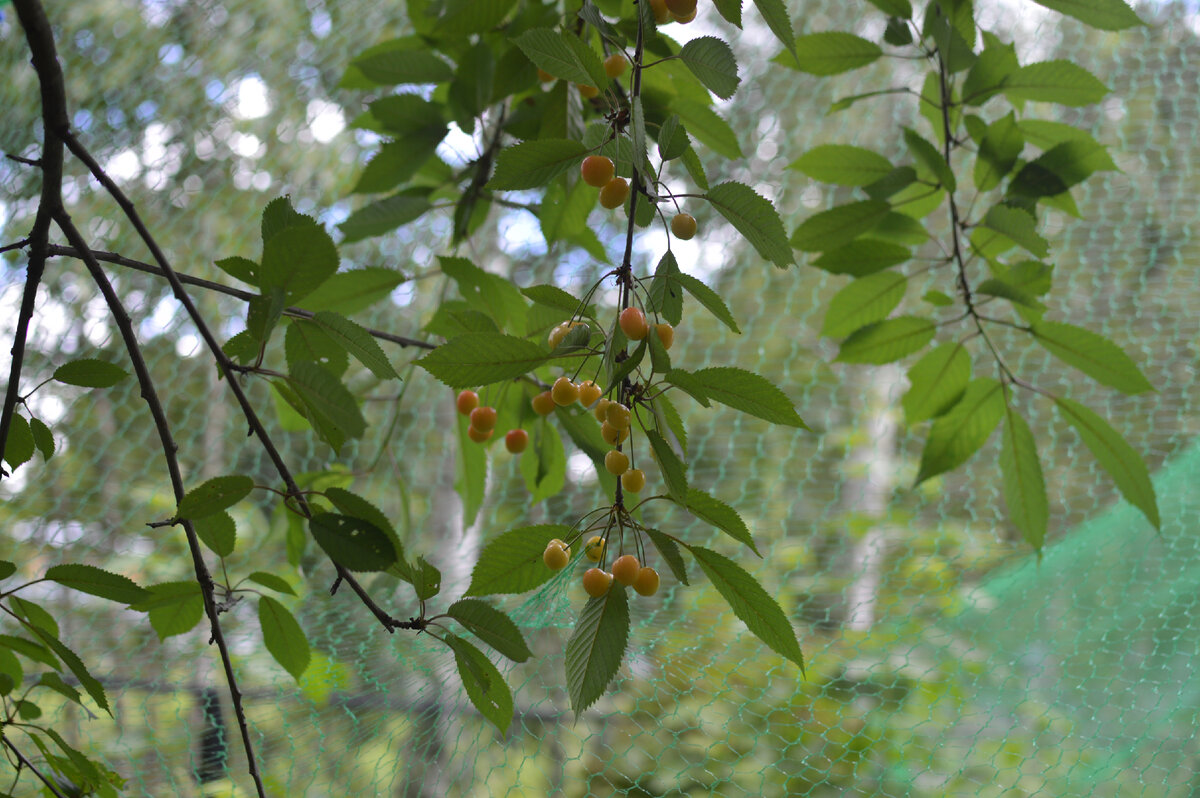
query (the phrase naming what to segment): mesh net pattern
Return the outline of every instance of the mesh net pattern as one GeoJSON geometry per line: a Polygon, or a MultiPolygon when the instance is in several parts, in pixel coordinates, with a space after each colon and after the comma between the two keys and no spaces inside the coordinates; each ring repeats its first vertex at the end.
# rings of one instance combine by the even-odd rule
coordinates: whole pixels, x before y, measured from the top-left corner
{"type": "MultiPolygon", "coordinates": [[[[1091,129],[1124,171],[1096,177],[1075,193],[1084,221],[1052,213],[1046,229],[1056,267],[1051,317],[1086,325],[1132,350],[1158,392],[1129,399],[1091,385],[1039,352],[1011,349],[1020,374],[1104,413],[1151,464],[1164,523],[1159,536],[1119,498],[1082,443],[1039,402],[1021,400],[1041,445],[1052,511],[1049,545],[1040,564],[1004,520],[995,439],[960,472],[911,489],[924,431],[906,429],[898,412],[902,371],[833,365],[834,344],[819,337],[821,306],[845,281],[802,265],[784,272],[765,264],[701,208],[701,237],[677,250],[683,268],[718,286],[744,329],[741,336],[690,310],[672,354],[680,364],[744,364],[782,385],[816,433],[785,431],[733,413],[679,403],[689,425],[690,480],[742,511],[765,557],[745,560],[794,620],[809,664],[808,678],[756,642],[708,585],[667,585],[656,600],[635,602],[629,656],[609,694],[574,723],[563,686],[562,649],[583,595],[569,574],[509,604],[537,658],[506,670],[516,693],[516,721],[503,739],[469,707],[444,648],[408,634],[386,635],[347,594],[327,595],[333,572],[308,552],[302,570],[312,588],[293,603],[315,655],[299,686],[261,650],[251,601],[225,616],[270,794],[449,796],[593,795],[1190,796],[1200,789],[1197,595],[1200,587],[1195,388],[1200,262],[1196,199],[1200,194],[1200,14],[1192,3],[1141,3],[1149,28],[1104,35],[1025,3],[979,0],[981,24],[1017,39],[1022,58],[1071,57],[1114,89],[1101,106],[1042,113],[1091,129]]],[[[348,214],[347,193],[372,140],[337,126],[362,98],[332,90],[349,55],[405,28],[400,4],[312,0],[82,0],[52,5],[78,129],[127,188],[181,271],[220,280],[213,257],[257,254],[257,217],[266,200],[283,192],[330,224],[348,214]]],[[[151,584],[190,576],[179,533],[145,527],[174,510],[153,431],[134,386],[104,392],[42,389],[35,404],[57,432],[59,455],[23,468],[0,507],[6,545],[39,572],[58,562],[91,562],[151,584]]],[[[104,757],[138,796],[217,794],[246,772],[218,665],[202,628],[160,644],[142,616],[43,585],[29,595],[58,609],[64,638],[108,685],[117,719],[58,709],[69,740],[104,757]],[[224,725],[212,723],[212,687],[224,725]]],[[[379,388],[365,409],[372,429],[344,458],[355,488],[395,518],[410,551],[425,552],[445,572],[444,596],[458,595],[481,543],[516,524],[572,519],[599,503],[591,465],[572,456],[565,492],[531,508],[515,458],[493,451],[481,517],[464,528],[456,480],[451,392],[415,370],[401,390],[379,388]]],[[[748,8],[746,33],[734,40],[746,81],[729,110],[748,158],[726,175],[756,185],[785,176],[776,199],[787,226],[840,199],[783,168],[812,145],[838,140],[901,156],[896,124],[917,124],[914,102],[881,100],[824,117],[831,100],[893,83],[920,86],[921,74],[891,63],[822,81],[766,65],[768,33],[748,8]]],[[[168,403],[188,480],[238,471],[273,485],[273,473],[214,376],[191,326],[157,278],[113,267],[168,403]]],[[[121,345],[81,266],[57,259],[49,267],[25,373],[32,386],[66,358],[95,352],[118,361],[121,345]]],[[[388,265],[417,276],[361,321],[415,336],[446,289],[428,242],[447,239],[443,219],[384,240],[343,248],[352,265],[388,265]]],[[[546,253],[527,216],[506,214],[462,255],[526,284],[554,279],[582,290],[603,267],[576,254],[546,253]]],[[[0,144],[6,152],[36,155],[36,90],[11,9],[3,9],[0,144]]],[[[287,520],[263,500],[238,506],[239,543],[229,574],[282,567],[287,520]]],[[[94,246],[142,258],[145,253],[108,203],[75,171],[67,197],[94,246]]],[[[10,162],[0,166],[0,218],[6,242],[23,236],[36,195],[36,175],[10,162]]],[[[866,29],[880,20],[834,0],[791,2],[804,30],[866,29]]],[[[328,448],[268,420],[298,473],[325,466],[328,448]]],[[[23,263],[10,257],[0,267],[1,323],[10,335],[23,279],[23,263]]],[[[227,336],[240,328],[239,303],[204,294],[200,306],[227,336]]],[[[724,549],[710,529],[657,509],[660,527],[724,549]]],[[[380,582],[373,591],[394,616],[414,614],[412,592],[380,582]]],[[[665,241],[649,233],[641,241],[641,262],[651,267],[665,241]]],[[[250,395],[270,409],[270,392],[254,384],[250,395]]]]}

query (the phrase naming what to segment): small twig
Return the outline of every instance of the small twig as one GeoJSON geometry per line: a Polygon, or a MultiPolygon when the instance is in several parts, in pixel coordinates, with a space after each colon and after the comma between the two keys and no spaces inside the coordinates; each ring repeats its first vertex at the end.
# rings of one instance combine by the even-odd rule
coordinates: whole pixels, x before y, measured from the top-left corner
{"type": "Polygon", "coordinates": [[[0,246],[0,254],[24,248],[26,246],[31,242],[26,238],[8,245],[0,246]]]}
{"type": "Polygon", "coordinates": [[[15,162],[26,165],[40,168],[43,164],[42,159],[30,159],[9,153],[5,153],[5,157],[15,162]]]}
{"type": "MultiPolygon", "coordinates": [[[[179,281],[184,284],[196,286],[245,301],[249,301],[257,296],[251,292],[228,286],[212,281],[183,274],[177,273],[179,281]]],[[[111,252],[94,250],[91,254],[99,260],[165,278],[165,272],[156,266],[111,252]]],[[[432,350],[436,345],[422,340],[410,338],[371,328],[364,328],[371,336],[405,347],[413,347],[432,350]]],[[[49,257],[59,256],[80,258],[78,251],[72,247],[50,244],[46,250],[49,257]]],[[[314,312],[297,307],[289,306],[283,310],[283,314],[294,318],[311,319],[315,316],[314,312]]]]}
{"type": "Polygon", "coordinates": [[[1,738],[8,749],[13,752],[22,766],[26,767],[36,775],[57,798],[66,798],[64,795],[50,779],[41,773],[15,746],[11,741],[6,738],[1,738]]]}

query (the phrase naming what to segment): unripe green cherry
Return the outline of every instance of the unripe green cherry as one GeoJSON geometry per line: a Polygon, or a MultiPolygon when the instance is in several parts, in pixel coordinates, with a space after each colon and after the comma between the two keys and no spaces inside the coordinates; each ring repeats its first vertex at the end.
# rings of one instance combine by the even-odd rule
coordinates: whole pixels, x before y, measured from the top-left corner
{"type": "Polygon", "coordinates": [[[613,576],[617,581],[626,586],[632,586],[635,582],[641,566],[636,556],[630,554],[626,554],[618,558],[614,561],[611,572],[613,576]]]}
{"type": "Polygon", "coordinates": [[[631,469],[621,474],[621,485],[624,490],[631,493],[638,493],[645,487],[646,481],[646,477],[644,471],[637,469],[631,469]]]}
{"type": "Polygon", "coordinates": [[[579,398],[579,389],[567,376],[562,376],[555,381],[551,391],[552,397],[555,403],[560,406],[566,406],[576,402],[579,398]]]}
{"type": "Polygon", "coordinates": [[[584,159],[581,165],[581,177],[587,185],[597,188],[603,188],[615,175],[615,167],[613,161],[608,157],[597,155],[592,155],[584,159]]]}
{"type": "Polygon", "coordinates": [[[607,594],[611,586],[613,579],[612,574],[606,572],[599,568],[590,568],[584,574],[582,580],[584,588],[588,595],[594,598],[599,598],[607,594]]]}
{"type": "Polygon", "coordinates": [[[642,567],[639,571],[633,583],[634,590],[643,596],[651,596],[658,592],[660,581],[659,575],[655,569],[648,567],[642,567]]]}
{"type": "Polygon", "coordinates": [[[605,457],[605,467],[607,471],[615,476],[621,476],[627,472],[629,465],[629,458],[625,453],[615,450],[608,451],[605,457]]]}
{"type": "Polygon", "coordinates": [[[647,336],[649,328],[644,314],[641,309],[634,307],[628,307],[621,311],[618,319],[620,328],[630,340],[640,341],[647,336]]]}

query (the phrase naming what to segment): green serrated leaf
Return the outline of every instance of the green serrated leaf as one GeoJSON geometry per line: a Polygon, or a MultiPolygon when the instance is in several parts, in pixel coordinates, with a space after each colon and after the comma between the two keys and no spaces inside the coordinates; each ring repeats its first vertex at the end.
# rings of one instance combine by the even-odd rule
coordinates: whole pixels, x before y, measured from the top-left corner
{"type": "Polygon", "coordinates": [[[129,376],[127,372],[120,367],[102,360],[90,358],[84,358],[67,363],[57,368],[52,376],[54,380],[62,383],[81,387],[94,388],[105,388],[114,385],[129,376]]]}
{"type": "Polygon", "coordinates": [[[932,340],[936,331],[936,325],[929,319],[907,316],[901,316],[858,329],[843,341],[836,358],[837,362],[880,365],[893,362],[922,349],[932,340]]]}
{"type": "Polygon", "coordinates": [[[248,575],[247,579],[269,589],[288,595],[297,595],[294,589],[287,580],[277,575],[261,571],[255,571],[248,575]]]}
{"type": "Polygon", "coordinates": [[[722,99],[730,99],[736,91],[739,83],[737,64],[729,45],[720,39],[712,36],[701,36],[687,42],[680,51],[677,57],[683,61],[697,78],[711,91],[722,99]]]}
{"type": "Polygon", "coordinates": [[[677,503],[686,504],[688,492],[688,485],[685,465],[663,437],[656,430],[645,430],[645,436],[650,445],[655,459],[659,465],[669,494],[677,503]]]}
{"type": "Polygon", "coordinates": [[[571,528],[564,525],[539,525],[514,529],[500,535],[488,543],[480,554],[472,572],[471,582],[464,596],[481,596],[505,593],[523,593],[540,586],[555,574],[547,568],[542,559],[546,547],[550,540],[557,538],[565,540],[571,536],[571,528]]]}
{"type": "MultiPolygon", "coordinates": [[[[61,669],[61,664],[51,651],[39,643],[23,638],[10,635],[0,634],[0,650],[9,650],[28,659],[45,664],[54,669],[61,669]]],[[[20,667],[18,662],[18,671],[20,667]]]]}
{"type": "Polygon", "coordinates": [[[319,365],[309,362],[298,362],[290,370],[287,385],[303,404],[306,416],[317,432],[337,452],[346,438],[360,438],[365,431],[366,426],[356,399],[337,377],[319,365]]]}
{"type": "Polygon", "coordinates": [[[1003,86],[1003,91],[1010,99],[1049,102],[1070,106],[1084,106],[1099,102],[1111,91],[1087,70],[1067,60],[1053,60],[1026,65],[1010,74],[1003,86]]]}
{"type": "Polygon", "coordinates": [[[902,302],[907,290],[907,278],[898,272],[886,271],[857,279],[844,287],[830,300],[823,324],[822,335],[833,337],[843,337],[862,327],[885,319],[902,302]]]}
{"type": "Polygon", "coordinates": [[[34,627],[33,631],[41,640],[68,668],[99,707],[112,716],[112,712],[104,689],[100,682],[92,676],[79,657],[56,637],[40,627],[34,627]]]}
{"type": "Polygon", "coordinates": [[[723,531],[736,540],[744,544],[761,557],[748,528],[740,516],[732,507],[699,489],[689,488],[687,492],[686,501],[680,504],[700,519],[723,531]]]}
{"type": "MultiPolygon", "coordinates": [[[[674,276],[677,282],[705,308],[736,334],[741,332],[732,314],[719,294],[695,277],[681,272],[677,272],[674,276]]],[[[678,324],[678,321],[672,323],[678,324]]]]}
{"type": "Polygon", "coordinates": [[[801,36],[795,39],[795,60],[785,57],[776,60],[780,63],[810,74],[824,76],[833,75],[863,67],[882,57],[883,51],[877,44],[852,34],[843,32],[823,32],[801,36]]]}
{"type": "Polygon", "coordinates": [[[746,185],[735,182],[728,182],[712,186],[704,196],[722,216],[765,258],[781,268],[785,268],[794,262],[782,222],[773,204],[746,185]]]}
{"type": "Polygon", "coordinates": [[[285,336],[285,357],[290,370],[297,362],[308,361],[318,364],[336,376],[344,374],[349,365],[349,355],[345,347],[328,334],[321,326],[309,321],[297,319],[289,323],[285,336]]]}
{"type": "Polygon", "coordinates": [[[657,530],[648,527],[643,529],[665,561],[675,577],[684,585],[689,585],[686,564],[681,554],[679,546],[674,539],[657,530]]]}
{"type": "Polygon", "coordinates": [[[529,659],[532,655],[517,625],[504,613],[479,599],[463,598],[447,607],[446,613],[502,655],[516,662],[523,662],[529,659]]]}
{"type": "MultiPolygon", "coordinates": [[[[743,156],[736,134],[730,126],[728,122],[707,105],[679,97],[671,100],[669,110],[679,115],[694,139],[725,158],[736,160],[743,156]]],[[[685,165],[693,179],[702,188],[706,188],[707,181],[698,158],[694,158],[694,147],[682,156],[685,165]]]]}
{"type": "Polygon", "coordinates": [[[4,460],[15,468],[31,460],[36,450],[36,443],[29,423],[23,416],[14,412],[12,416],[4,449],[4,460]]]}
{"type": "Polygon", "coordinates": [[[901,401],[907,423],[911,425],[944,414],[960,400],[967,387],[971,374],[971,362],[969,354],[964,344],[958,342],[944,344],[933,349],[917,361],[907,372],[910,387],[901,401]]]}
{"type": "Polygon", "coordinates": [[[566,139],[544,139],[521,143],[502,150],[497,157],[495,172],[486,187],[495,190],[514,190],[535,188],[545,185],[559,175],[580,163],[589,150],[580,142],[566,139]]]}
{"type": "Polygon", "coordinates": [[[43,629],[55,636],[59,636],[59,627],[57,622],[51,614],[38,604],[21,598],[17,596],[10,596],[9,600],[13,609],[30,623],[43,629]]]}
{"type": "Polygon", "coordinates": [[[1086,329],[1063,323],[1040,321],[1033,325],[1031,331],[1038,343],[1061,360],[1080,370],[1100,383],[1132,395],[1154,389],[1131,358],[1111,341],[1086,329]]]}
{"type": "Polygon", "coordinates": [[[979,378],[969,383],[963,396],[948,412],[936,420],[932,426],[923,450],[916,484],[962,465],[985,443],[1005,413],[1004,390],[998,381],[988,378],[979,378]]]}
{"type": "Polygon", "coordinates": [[[146,590],[124,575],[109,572],[94,566],[83,564],[64,564],[50,567],[43,578],[56,582],[72,589],[124,604],[134,604],[146,597],[146,590]]]}
{"type": "Polygon", "coordinates": [[[405,135],[402,141],[392,141],[384,142],[363,168],[358,180],[351,191],[357,194],[380,193],[389,191],[410,180],[435,153],[447,129],[443,127],[427,129],[405,135]]]}
{"type": "Polygon", "coordinates": [[[737,617],[741,619],[751,631],[773,650],[799,665],[803,675],[804,669],[803,656],[792,625],[778,604],[766,591],[754,577],[733,561],[714,551],[701,547],[689,547],[697,562],[715,588],[726,600],[737,617]]]}
{"type": "Polygon", "coordinates": [[[336,486],[325,488],[324,495],[341,514],[365,520],[385,533],[391,541],[395,552],[396,562],[388,571],[407,581],[411,581],[405,557],[404,548],[395,529],[385,514],[369,501],[345,489],[336,486]]]}
{"type": "Polygon", "coordinates": [[[561,79],[601,89],[607,86],[609,82],[600,58],[587,44],[571,33],[557,31],[547,28],[533,28],[512,39],[536,66],[550,74],[561,79]]]}
{"type": "Polygon", "coordinates": [[[236,504],[249,495],[254,488],[254,479],[244,475],[230,475],[210,479],[186,493],[179,505],[176,517],[195,519],[223,511],[236,504]]]}
{"type": "Polygon", "coordinates": [[[388,535],[372,523],[364,519],[333,513],[318,513],[309,520],[309,528],[313,537],[329,557],[336,563],[352,571],[386,571],[396,562],[396,551],[388,535]]]}
{"type": "Polygon", "coordinates": [[[193,581],[178,581],[151,585],[146,588],[147,595],[130,607],[134,610],[148,613],[150,623],[160,640],[186,633],[200,623],[204,616],[204,607],[203,598],[199,585],[193,581]]]}
{"type": "Polygon", "coordinates": [[[489,384],[521,376],[550,359],[548,353],[537,343],[507,335],[490,333],[469,333],[460,336],[437,348],[416,362],[439,380],[453,388],[465,388],[489,384]]]}
{"type": "Polygon", "coordinates": [[[392,196],[365,206],[354,212],[343,222],[338,225],[347,243],[383,235],[418,218],[431,209],[432,205],[426,197],[413,195],[402,194],[392,196]]]}
{"type": "Polygon", "coordinates": [[[55,454],[55,443],[52,431],[45,423],[36,418],[30,418],[29,423],[30,431],[35,445],[38,451],[40,451],[43,457],[43,462],[47,461],[55,454]]]}
{"type": "Polygon", "coordinates": [[[873,228],[892,211],[888,202],[877,200],[866,200],[851,203],[820,212],[803,221],[792,235],[790,242],[792,246],[803,251],[822,252],[833,250],[848,244],[873,228]]]}
{"type": "Polygon", "coordinates": [[[681,273],[674,256],[669,249],[660,259],[648,292],[647,302],[649,309],[660,314],[672,325],[678,325],[682,318],[682,302],[683,292],[680,277],[681,273]]]}
{"type": "Polygon", "coordinates": [[[909,0],[867,0],[873,5],[886,14],[903,19],[908,19],[912,17],[913,9],[909,0]]]}
{"type": "Polygon", "coordinates": [[[1009,516],[1013,523],[1022,533],[1026,541],[1039,551],[1042,547],[1048,526],[1048,504],[1045,485],[1034,436],[1026,421],[1010,407],[1006,407],[1000,465],[1004,490],[1004,497],[1009,516]]]}
{"type": "Polygon", "coordinates": [[[419,600],[425,601],[437,595],[440,591],[442,575],[440,571],[423,557],[418,557],[415,567],[409,569],[412,584],[419,600]]]}
{"type": "Polygon", "coordinates": [[[527,449],[521,456],[519,466],[530,496],[531,505],[558,494],[564,486],[566,481],[567,459],[563,443],[556,428],[549,424],[539,424],[532,430],[530,444],[527,449]]]}
{"type": "Polygon", "coordinates": [[[1123,496],[1143,513],[1156,529],[1161,529],[1161,522],[1154,488],[1147,468],[1141,456],[1101,417],[1083,405],[1065,398],[1055,398],[1056,406],[1065,419],[1076,429],[1084,443],[1111,477],[1123,496]]]}
{"type": "Polygon", "coordinates": [[[857,239],[837,248],[828,250],[812,261],[810,265],[834,274],[844,274],[861,278],[905,262],[911,258],[911,252],[899,244],[868,237],[857,239]]]}
{"type": "Polygon", "coordinates": [[[988,296],[1006,299],[1015,304],[1034,310],[1042,310],[1046,307],[1031,295],[1025,291],[997,278],[988,278],[976,285],[973,292],[977,295],[988,296]]]}
{"type": "Polygon", "coordinates": [[[672,114],[663,122],[657,138],[659,155],[665,161],[680,158],[691,145],[685,129],[681,124],[678,114],[672,114]]]}
{"type": "Polygon", "coordinates": [[[752,372],[735,367],[710,367],[693,372],[692,377],[702,385],[706,397],[748,414],[775,424],[809,429],[796,412],[791,400],[776,386],[768,380],[752,372]]]}
{"type": "Polygon", "coordinates": [[[327,334],[373,373],[378,379],[400,379],[398,375],[375,339],[360,325],[336,313],[329,311],[320,311],[314,314],[313,322],[322,327],[327,334]]]}
{"type": "Polygon", "coordinates": [[[192,520],[192,524],[199,540],[212,551],[220,557],[227,557],[234,551],[236,544],[236,524],[230,513],[219,511],[192,520]]]}
{"type": "Polygon", "coordinates": [[[1140,26],[1145,24],[1123,0],[1033,0],[1038,4],[1055,11],[1075,18],[1097,29],[1115,31],[1140,26]]]}
{"type": "Polygon", "coordinates": [[[939,186],[943,187],[952,193],[956,188],[956,179],[950,166],[935,146],[921,136],[913,129],[904,126],[903,134],[910,153],[917,162],[925,166],[935,177],[939,186]]]}
{"type": "Polygon", "coordinates": [[[338,270],[339,258],[336,246],[324,228],[315,223],[287,227],[268,240],[264,241],[260,279],[264,296],[268,295],[271,289],[281,288],[283,304],[294,304],[310,294],[338,270]]]}
{"type": "Polygon", "coordinates": [[[1036,232],[1035,218],[1025,211],[1004,205],[997,205],[989,209],[982,222],[981,226],[1000,234],[1028,251],[1037,257],[1045,257],[1049,251],[1049,243],[1036,232]]]}
{"type": "Polygon", "coordinates": [[[829,144],[818,146],[808,151],[789,165],[788,169],[795,169],[816,180],[827,183],[846,186],[864,186],[874,183],[890,174],[894,170],[891,162],[883,156],[873,151],[849,145],[829,144]]]}
{"type": "Polygon", "coordinates": [[[590,598],[582,610],[571,636],[566,645],[565,658],[566,681],[573,711],[577,718],[603,694],[614,677],[623,659],[629,636],[629,617],[627,596],[625,587],[614,581],[609,591],[603,596],[590,598]]]}
{"type": "Polygon", "coordinates": [[[1096,143],[1083,140],[1072,140],[1057,144],[1032,161],[1026,163],[1013,178],[1009,186],[1009,194],[1036,198],[1057,196],[1083,181],[1098,171],[1116,171],[1117,167],[1104,147],[1096,143]]]}
{"type": "Polygon", "coordinates": [[[405,37],[380,44],[369,49],[353,60],[341,84],[345,85],[352,79],[351,74],[365,78],[369,85],[392,86],[398,85],[440,83],[450,80],[454,73],[448,64],[428,49],[418,49],[422,42],[415,37],[405,37]]]}
{"type": "Polygon", "coordinates": [[[479,712],[499,729],[502,734],[507,731],[513,716],[513,703],[511,693],[501,673],[479,649],[467,641],[447,633],[443,639],[454,653],[457,669],[468,697],[479,712]]]}
{"type": "Polygon", "coordinates": [[[17,570],[17,566],[10,561],[4,560],[0,560],[0,580],[6,579],[14,574],[17,570]]]}
{"type": "Polygon", "coordinates": [[[258,287],[258,276],[259,264],[244,257],[234,256],[214,261],[214,265],[234,278],[253,286],[258,287]]]}
{"type": "Polygon", "coordinates": [[[258,617],[263,636],[264,645],[275,660],[298,681],[307,668],[311,658],[310,646],[301,626],[283,604],[273,598],[261,596],[258,602],[258,617]]]}

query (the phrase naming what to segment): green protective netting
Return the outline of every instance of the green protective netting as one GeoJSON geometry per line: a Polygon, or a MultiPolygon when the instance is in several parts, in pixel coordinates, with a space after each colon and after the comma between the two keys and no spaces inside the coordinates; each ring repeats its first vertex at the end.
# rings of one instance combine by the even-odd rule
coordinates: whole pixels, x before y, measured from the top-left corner
{"type": "MultiPolygon", "coordinates": [[[[1093,31],[1022,0],[978,0],[980,22],[1017,40],[1023,58],[1071,57],[1114,89],[1102,105],[1059,112],[1107,144],[1122,171],[1093,178],[1076,194],[1084,221],[1052,213],[1046,231],[1057,256],[1051,317],[1091,327],[1133,351],[1158,391],[1129,399],[1091,385],[1036,351],[1012,361],[1027,379],[1074,396],[1111,419],[1155,471],[1164,528],[1158,535],[1118,495],[1080,441],[1039,402],[1021,400],[1041,445],[1052,509],[1050,538],[1041,564],[1004,520],[995,439],[959,472],[912,490],[923,430],[905,430],[898,409],[902,370],[835,366],[818,307],[843,281],[802,265],[784,272],[764,263],[702,208],[698,239],[675,247],[685,269],[721,287],[744,331],[738,337],[696,312],[686,318],[672,353],[678,363],[747,365],[783,386],[815,433],[795,432],[680,401],[690,427],[691,481],[740,509],[765,557],[746,562],[790,614],[809,662],[807,679],[751,636],[710,587],[667,584],[657,600],[634,602],[630,652],[610,693],[575,723],[563,686],[562,650],[583,595],[570,575],[509,604],[537,658],[506,671],[516,691],[516,721],[503,739],[466,702],[446,651],[410,634],[387,635],[347,594],[327,595],[333,572],[310,550],[292,581],[308,586],[292,604],[314,645],[314,660],[298,686],[260,647],[251,601],[224,615],[270,795],[567,796],[1190,796],[1200,789],[1197,593],[1200,586],[1196,380],[1200,239],[1195,235],[1200,187],[1200,15],[1194,3],[1140,3],[1148,27],[1116,35],[1093,31]]],[[[84,0],[52,4],[76,127],[127,189],[181,271],[226,282],[212,258],[257,254],[258,215],[268,198],[289,192],[299,208],[338,222],[371,138],[341,127],[362,97],[333,89],[349,56],[404,29],[403,5],[351,0],[84,0]]],[[[145,526],[174,511],[151,425],[134,388],[126,383],[106,392],[42,389],[34,405],[55,428],[60,454],[29,465],[2,488],[3,557],[28,561],[31,575],[59,562],[93,562],[148,584],[190,577],[179,532],[145,526]]],[[[29,595],[57,609],[63,637],[107,684],[117,719],[58,709],[68,740],[104,758],[139,796],[222,794],[246,772],[217,660],[201,627],[160,644],[142,615],[40,584],[29,595]]],[[[411,552],[426,553],[445,573],[444,596],[458,595],[481,543],[517,524],[573,519],[598,501],[591,465],[572,452],[565,492],[532,507],[515,458],[493,451],[482,514],[466,525],[457,493],[452,393],[418,370],[370,396],[368,437],[346,452],[347,479],[395,518],[411,552]]],[[[885,98],[825,117],[831,100],[885,84],[919,85],[920,75],[889,64],[824,81],[767,65],[777,46],[748,4],[746,33],[734,39],[745,83],[728,109],[748,158],[726,174],[758,186],[785,176],[775,198],[789,228],[836,197],[784,167],[810,146],[838,140],[900,155],[897,124],[917,123],[914,103],[885,98]]],[[[273,473],[205,360],[194,331],[158,280],[113,267],[168,403],[188,480],[237,471],[273,484],[273,473]]],[[[25,370],[31,387],[65,359],[95,352],[119,360],[115,331],[78,263],[51,261],[25,370]]],[[[449,230],[444,220],[342,251],[352,265],[385,265],[416,276],[360,320],[401,334],[417,336],[446,287],[434,259],[449,230]]],[[[531,218],[512,212],[458,254],[518,280],[584,287],[603,267],[576,252],[546,254],[531,218]]],[[[36,156],[36,89],[8,7],[0,24],[0,149],[36,156]]],[[[238,507],[239,542],[229,574],[286,567],[287,521],[258,494],[238,507]]],[[[71,212],[97,247],[145,257],[116,210],[81,177],[70,184],[71,212]]],[[[9,161],[0,167],[0,219],[6,243],[24,235],[36,195],[36,174],[9,161]]],[[[874,30],[883,20],[862,2],[791,2],[800,30],[874,30]]],[[[298,472],[324,466],[329,450],[266,414],[298,472]]],[[[9,255],[0,268],[0,328],[11,335],[24,263],[9,255]]],[[[239,304],[199,293],[202,308],[226,336],[241,328],[239,304]]],[[[412,593],[383,582],[372,587],[392,615],[414,614],[412,593]]],[[[658,525],[726,550],[708,529],[662,511],[658,525]]],[[[640,261],[651,267],[665,241],[648,233],[640,261]]],[[[612,251],[615,232],[597,212],[594,223],[612,251]]],[[[269,411],[274,399],[257,384],[250,394],[269,411]]],[[[472,150],[461,136],[443,154],[472,150]]],[[[388,349],[398,366],[413,353],[388,349]]]]}

